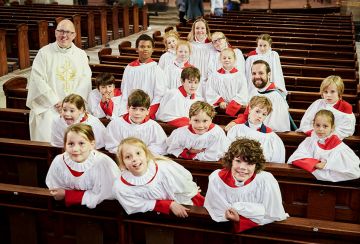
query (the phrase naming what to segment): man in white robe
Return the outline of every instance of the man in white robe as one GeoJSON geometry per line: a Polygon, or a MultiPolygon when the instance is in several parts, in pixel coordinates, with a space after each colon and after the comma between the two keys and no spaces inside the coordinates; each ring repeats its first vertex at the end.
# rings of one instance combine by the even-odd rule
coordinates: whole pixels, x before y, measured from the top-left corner
{"type": "Polygon", "coordinates": [[[57,27],[55,32],[56,42],[50,44],[40,49],[34,60],[30,77],[27,87],[28,93],[26,105],[31,109],[29,123],[31,140],[50,142],[52,121],[55,116],[59,115],[63,98],[71,93],[75,93],[82,96],[86,100],[91,89],[91,71],[88,62],[87,54],[82,50],[74,45],[73,41],[76,35],[73,23],[70,20],[66,19],[60,22],[57,27]]]}

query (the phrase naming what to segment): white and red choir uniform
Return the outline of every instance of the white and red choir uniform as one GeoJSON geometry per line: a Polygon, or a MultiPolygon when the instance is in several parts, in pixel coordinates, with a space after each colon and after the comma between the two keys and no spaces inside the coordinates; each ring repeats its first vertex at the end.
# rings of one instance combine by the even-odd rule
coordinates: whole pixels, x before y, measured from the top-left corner
{"type": "Polygon", "coordinates": [[[206,39],[205,42],[194,41],[190,42],[191,46],[191,48],[190,63],[200,70],[200,73],[203,81],[206,76],[208,71],[208,67],[210,58],[211,50],[212,52],[213,48],[211,41],[208,39],[206,39]]]}
{"type": "MultiPolygon", "coordinates": [[[[280,91],[276,88],[274,83],[270,83],[268,86],[262,89],[255,90],[253,94],[249,98],[250,100],[252,96],[265,96],[271,101],[272,105],[272,111],[267,117],[264,121],[264,124],[269,127],[275,132],[279,132],[290,131],[289,107],[285,98],[280,91]]],[[[247,107],[244,113],[239,115],[237,119],[233,120],[238,124],[243,123],[248,120],[249,107],[247,107]]]]}
{"type": "MultiPolygon", "coordinates": [[[[213,73],[222,68],[222,64],[220,60],[221,51],[219,51],[214,48],[213,49],[211,52],[211,54],[209,62],[208,72],[208,76],[212,73],[213,73]]],[[[232,49],[235,53],[236,62],[235,63],[235,67],[240,73],[244,74],[245,79],[246,79],[245,72],[245,60],[243,54],[240,49],[236,48],[232,49]]]]}
{"type": "Polygon", "coordinates": [[[301,121],[299,129],[297,131],[303,132],[309,135],[313,129],[313,122],[315,115],[319,110],[324,109],[331,111],[334,115],[335,119],[335,133],[340,137],[338,138],[343,139],[354,134],[355,128],[356,119],[354,115],[352,110],[352,106],[344,100],[340,100],[334,104],[327,104],[324,99],[318,99],[309,106],[304,115],[301,121]]]}
{"type": "Polygon", "coordinates": [[[257,174],[254,173],[253,176],[243,183],[238,181],[231,175],[231,170],[223,169],[217,169],[209,177],[209,183],[204,205],[213,220],[217,222],[223,222],[228,221],[225,217],[226,210],[233,208],[236,210],[240,218],[240,222],[234,222],[234,228],[235,232],[241,232],[254,227],[270,223],[274,221],[278,221],[285,220],[289,215],[284,211],[280,189],[278,183],[271,173],[263,171],[257,174]]]}
{"type": "Polygon", "coordinates": [[[174,62],[176,58],[176,51],[174,50],[169,50],[162,54],[161,56],[158,63],[159,67],[163,70],[165,70],[166,67],[174,62]]]}
{"type": "Polygon", "coordinates": [[[171,160],[157,160],[155,161],[149,160],[147,171],[141,176],[134,176],[130,171],[126,170],[121,173],[121,176],[116,179],[113,186],[113,194],[123,207],[127,214],[131,214],[139,212],[143,212],[154,211],[166,214],[170,214],[170,204],[174,201],[180,204],[203,206],[204,197],[199,194],[197,185],[193,182],[191,173],[182,166],[171,160]]]}
{"type": "Polygon", "coordinates": [[[268,127],[263,124],[255,125],[250,122],[251,121],[247,121],[242,124],[238,124],[234,126],[228,131],[227,136],[231,142],[235,141],[237,137],[244,137],[255,140],[261,143],[261,146],[263,150],[263,153],[267,162],[281,163],[285,163],[285,148],[283,142],[277,134],[273,132],[271,128],[268,127]]]}
{"type": "Polygon", "coordinates": [[[72,43],[70,48],[66,49],[60,48],[56,41],[40,49],[34,60],[29,81],[27,85],[28,92],[26,106],[31,109],[29,118],[30,134],[31,140],[38,141],[43,141],[50,142],[51,136],[51,125],[54,118],[59,115],[54,106],[68,95],[74,93],[80,95],[85,101],[91,90],[91,71],[88,63],[88,59],[86,53],[72,43]]]}
{"type": "Polygon", "coordinates": [[[360,177],[360,170],[359,166],[360,162],[359,158],[346,144],[341,141],[337,135],[333,134],[326,138],[320,139],[313,131],[311,136],[306,138],[299,146],[295,152],[288,158],[288,163],[304,169],[310,172],[319,180],[336,182],[356,179],[360,177]],[[315,166],[321,159],[325,159],[326,163],[324,169],[316,169],[315,166]]]}
{"type": "Polygon", "coordinates": [[[165,78],[166,85],[168,89],[173,89],[177,88],[182,85],[181,78],[181,74],[183,69],[189,67],[194,67],[187,61],[182,63],[178,63],[176,60],[174,61],[166,67],[164,68],[165,78]]]}
{"type": "Polygon", "coordinates": [[[105,138],[105,149],[112,153],[116,154],[117,152],[118,146],[123,139],[130,137],[135,137],[142,140],[148,147],[152,153],[162,155],[166,154],[166,148],[167,150],[166,141],[167,137],[163,129],[156,121],[146,118],[141,124],[137,124],[133,123],[130,119],[129,114],[126,114],[121,117],[116,118],[109,123],[106,129],[105,138]]]}
{"type": "Polygon", "coordinates": [[[110,101],[106,103],[101,101],[102,98],[101,94],[98,89],[93,89],[90,93],[88,99],[88,109],[91,114],[98,118],[103,118],[105,117],[109,119],[114,119],[112,118],[118,117],[128,112],[126,111],[128,110],[123,110],[124,108],[121,103],[122,103],[122,98],[120,89],[115,89],[114,92],[114,97],[112,97],[110,101]]]}
{"type": "Polygon", "coordinates": [[[244,73],[242,73],[235,67],[228,71],[223,68],[217,70],[217,72],[210,74],[207,81],[205,86],[206,96],[206,101],[210,104],[214,106],[218,106],[222,102],[228,103],[228,106],[226,108],[226,115],[234,116],[238,113],[242,106],[246,106],[248,102],[248,91],[247,84],[244,73]]]}
{"type": "Polygon", "coordinates": [[[124,72],[121,87],[122,94],[123,100],[122,104],[126,110],[128,97],[134,89],[141,89],[149,95],[151,100],[150,113],[151,118],[154,117],[159,105],[160,101],[162,97],[165,93],[167,89],[166,84],[164,77],[164,73],[157,63],[150,58],[146,63],[142,63],[138,60],[136,60],[127,65],[124,72]]]}
{"type": "MultiPolygon", "coordinates": [[[[83,123],[91,126],[95,137],[96,147],[96,149],[104,148],[105,144],[104,137],[106,129],[104,125],[99,119],[92,115],[88,113],[85,113],[81,115],[80,116],[77,121],[74,122],[74,124],[79,123],[83,123]]],[[[54,119],[52,125],[51,141],[51,145],[58,147],[64,147],[64,140],[65,132],[69,125],[65,122],[64,118],[59,115],[59,116],[54,119]]]]}
{"type": "Polygon", "coordinates": [[[180,88],[169,90],[163,97],[160,103],[160,105],[156,115],[157,120],[165,122],[169,124],[177,127],[181,127],[189,124],[189,110],[192,104],[198,101],[203,101],[202,97],[195,95],[188,96],[183,86],[178,87],[180,88]]]}
{"type": "Polygon", "coordinates": [[[96,205],[107,199],[114,199],[112,192],[113,181],[120,176],[120,171],[117,165],[111,158],[104,154],[93,149],[86,160],[80,163],[73,161],[66,152],[55,157],[51,164],[46,177],[46,184],[50,190],[60,188],[65,189],[65,202],[67,206],[74,205],[85,205],[89,208],[95,208],[96,205]]]}
{"type": "Polygon", "coordinates": [[[254,53],[254,51],[250,52],[249,56],[246,60],[246,75],[248,83],[249,93],[250,93],[257,88],[253,85],[252,80],[251,68],[254,62],[258,60],[262,60],[266,61],[269,65],[271,69],[271,76],[270,81],[272,82],[280,89],[286,94],[287,94],[287,92],[284,78],[280,61],[280,58],[277,52],[272,50],[271,48],[264,54],[259,54],[258,49],[257,47],[254,53]]]}
{"type": "Polygon", "coordinates": [[[187,159],[192,159],[204,161],[218,161],[228,149],[230,142],[226,136],[224,131],[219,125],[211,124],[208,131],[201,135],[195,133],[191,125],[178,128],[173,131],[167,140],[168,149],[166,153],[179,157],[187,159]],[[190,149],[205,149],[204,151],[199,153],[195,154],[189,152],[190,149]]]}

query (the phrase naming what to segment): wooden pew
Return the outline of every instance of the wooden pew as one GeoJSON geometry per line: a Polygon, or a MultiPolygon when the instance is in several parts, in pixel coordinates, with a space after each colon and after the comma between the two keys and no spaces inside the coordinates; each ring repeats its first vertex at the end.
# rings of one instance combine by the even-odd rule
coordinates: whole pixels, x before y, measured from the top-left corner
{"type": "Polygon", "coordinates": [[[0,232],[5,234],[0,237],[3,243],[13,241],[13,243],[36,243],[40,241],[47,243],[57,242],[62,243],[66,242],[87,243],[118,243],[122,244],[129,243],[152,243],[191,243],[195,241],[200,244],[248,243],[309,243],[332,242],[351,243],[356,241],[359,237],[360,228],[358,224],[340,223],[335,223],[331,221],[308,219],[292,217],[280,222],[276,222],[241,233],[232,233],[230,222],[218,223],[212,221],[205,208],[189,206],[189,217],[185,219],[177,218],[171,215],[159,215],[152,212],[126,215],[117,201],[105,201],[92,210],[81,206],[65,208],[62,202],[55,202],[49,194],[48,190],[43,188],[21,186],[5,184],[0,184],[0,202],[1,228],[0,232]]]}
{"type": "Polygon", "coordinates": [[[4,29],[0,29],[0,54],[1,52],[0,59],[0,77],[7,74],[8,72],[7,56],[6,39],[6,30],[4,29]]]}

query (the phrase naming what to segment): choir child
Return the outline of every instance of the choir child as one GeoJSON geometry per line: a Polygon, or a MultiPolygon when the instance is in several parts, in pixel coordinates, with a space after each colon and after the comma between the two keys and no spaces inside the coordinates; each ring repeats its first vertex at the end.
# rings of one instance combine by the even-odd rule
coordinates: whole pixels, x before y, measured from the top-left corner
{"type": "Polygon", "coordinates": [[[179,127],[185,126],[189,124],[189,111],[190,107],[193,103],[203,99],[197,95],[196,96],[199,85],[200,79],[200,72],[198,68],[192,67],[187,67],[182,70],[181,75],[181,86],[175,89],[169,90],[163,97],[160,104],[156,117],[159,120],[167,123],[174,126],[179,127]]]}
{"type": "Polygon", "coordinates": [[[66,206],[77,205],[85,205],[90,208],[94,208],[105,199],[114,199],[112,192],[112,186],[115,179],[119,177],[120,171],[116,164],[111,158],[95,149],[95,139],[93,131],[90,125],[84,124],[76,124],[69,126],[66,130],[64,140],[64,148],[65,152],[55,157],[51,164],[46,177],[46,184],[50,190],[50,194],[57,200],[65,200],[66,206]]]}
{"type": "Polygon", "coordinates": [[[285,82],[280,61],[280,58],[277,52],[271,49],[272,41],[270,35],[266,34],[262,34],[256,39],[257,45],[256,50],[250,52],[246,61],[246,71],[247,79],[249,86],[249,92],[256,89],[251,82],[251,78],[252,74],[251,72],[251,68],[253,64],[256,60],[262,60],[266,61],[269,65],[271,69],[271,74],[270,81],[274,83],[281,91],[287,94],[287,91],[285,86],[285,82]]]}
{"type": "Polygon", "coordinates": [[[121,92],[119,88],[115,88],[115,79],[113,75],[107,72],[103,72],[98,75],[95,80],[96,85],[96,89],[93,89],[90,93],[88,99],[88,109],[91,114],[98,118],[105,118],[112,119],[121,115],[127,111],[121,111],[122,106],[121,105],[122,99],[121,92]]]}
{"type": "Polygon", "coordinates": [[[234,225],[234,231],[239,232],[275,221],[285,220],[288,216],[283,207],[281,193],[278,183],[271,173],[263,171],[265,164],[265,159],[259,142],[250,139],[242,138],[232,143],[222,160],[224,168],[216,170],[209,176],[209,183],[204,205],[213,220],[217,222],[233,221],[234,225]]]}
{"type": "Polygon", "coordinates": [[[306,111],[301,121],[298,131],[306,133],[308,135],[310,135],[313,128],[313,120],[315,113],[321,109],[326,109],[330,111],[334,114],[335,118],[335,134],[341,139],[353,135],[355,130],[355,126],[356,120],[354,115],[352,111],[352,106],[341,98],[344,92],[344,84],[342,79],[338,76],[332,75],[324,79],[320,87],[320,92],[323,99],[319,99],[312,103],[306,111]]]}
{"type": "Polygon", "coordinates": [[[272,105],[270,100],[264,96],[253,96],[249,103],[249,111],[248,120],[243,123],[238,124],[233,127],[228,131],[227,136],[231,141],[235,141],[239,137],[243,137],[259,141],[263,150],[264,156],[267,162],[281,163],[285,163],[285,148],[283,142],[277,134],[273,132],[271,128],[267,127],[263,122],[266,118],[272,111],[272,105]]]}
{"type": "Polygon", "coordinates": [[[173,63],[173,62],[176,58],[176,50],[177,44],[179,40],[179,34],[174,30],[170,30],[164,34],[163,42],[164,42],[166,52],[163,54],[161,56],[158,64],[161,69],[165,70],[165,68],[169,65],[173,63]]]}
{"type": "Polygon", "coordinates": [[[53,120],[52,126],[51,141],[51,145],[58,147],[63,147],[64,143],[64,135],[67,127],[73,124],[80,123],[89,124],[92,128],[93,132],[95,136],[96,142],[95,148],[98,149],[105,147],[104,139],[105,127],[101,121],[97,118],[86,111],[84,99],[79,95],[75,94],[71,94],[64,98],[62,105],[62,110],[61,114],[53,120]]]}
{"type": "Polygon", "coordinates": [[[177,45],[176,50],[176,59],[164,69],[166,84],[167,88],[170,89],[178,88],[181,84],[181,74],[182,70],[188,67],[189,67],[193,66],[189,63],[189,59],[191,51],[190,43],[188,41],[184,41],[180,40],[177,45]]]}
{"type": "Polygon", "coordinates": [[[223,129],[219,126],[212,123],[212,121],[215,115],[215,110],[209,103],[198,101],[191,105],[189,112],[190,121],[189,122],[189,126],[184,126],[173,131],[167,140],[168,149],[167,152],[177,157],[188,159],[192,159],[206,161],[215,161],[219,160],[227,149],[230,143],[229,139],[227,138],[223,129]]]}
{"type": "MultiPolygon", "coordinates": [[[[289,107],[286,100],[284,95],[275,85],[275,84],[270,82],[271,70],[269,65],[266,61],[258,60],[253,63],[252,70],[252,80],[253,84],[256,88],[250,96],[250,98],[256,95],[261,95],[267,97],[271,101],[272,105],[272,113],[265,119],[264,124],[269,127],[276,132],[290,131],[290,116],[288,111],[289,107]]],[[[226,132],[227,131],[236,124],[242,123],[246,121],[249,111],[247,107],[244,113],[239,115],[237,119],[229,123],[225,128],[226,132]]]]}
{"type": "Polygon", "coordinates": [[[187,211],[190,210],[181,204],[190,205],[203,206],[204,198],[199,192],[199,188],[193,180],[191,173],[182,166],[171,160],[164,157],[154,156],[144,142],[137,138],[130,137],[121,141],[117,154],[118,160],[122,171],[120,176],[115,181],[113,187],[113,193],[128,215],[132,213],[154,211],[166,214],[172,212],[175,216],[184,218],[188,216],[187,211]]]}
{"type": "Polygon", "coordinates": [[[149,118],[150,97],[143,90],[137,89],[131,93],[128,99],[128,113],[111,121],[106,128],[105,139],[105,148],[111,153],[115,153],[117,152],[120,141],[128,137],[136,137],[145,142],[153,154],[158,154],[162,155],[166,153],[166,141],[167,137],[161,126],[155,121],[149,118]]]}
{"type": "Polygon", "coordinates": [[[188,40],[191,44],[191,48],[190,63],[199,69],[202,76],[207,74],[208,70],[208,66],[210,57],[210,53],[212,48],[211,40],[210,31],[208,24],[206,20],[200,17],[193,22],[191,31],[188,35],[188,40]]]}
{"type": "Polygon", "coordinates": [[[235,116],[240,110],[242,106],[246,106],[248,102],[248,90],[246,78],[244,73],[243,73],[235,67],[236,58],[234,50],[230,48],[226,48],[221,51],[220,58],[222,65],[220,69],[213,73],[209,75],[208,79],[205,86],[206,96],[206,101],[214,106],[219,106],[221,110],[225,110],[225,113],[231,116],[235,116]]]}
{"type": "Polygon", "coordinates": [[[336,182],[356,179],[360,177],[360,167],[359,169],[360,160],[358,156],[344,143],[340,139],[334,132],[336,129],[334,114],[329,110],[321,109],[315,115],[313,125],[314,130],[311,134],[311,136],[306,138],[299,146],[297,150],[292,154],[288,160],[288,163],[304,169],[310,172],[319,180],[336,182]]]}
{"type": "Polygon", "coordinates": [[[142,34],[137,38],[136,42],[136,46],[139,58],[126,66],[123,76],[121,86],[121,90],[123,94],[123,100],[122,104],[126,107],[127,99],[131,92],[135,89],[141,89],[149,95],[151,100],[151,104],[149,112],[150,117],[154,118],[159,105],[160,101],[162,97],[166,91],[166,84],[163,71],[151,57],[153,50],[154,42],[152,38],[146,34],[142,34]]]}

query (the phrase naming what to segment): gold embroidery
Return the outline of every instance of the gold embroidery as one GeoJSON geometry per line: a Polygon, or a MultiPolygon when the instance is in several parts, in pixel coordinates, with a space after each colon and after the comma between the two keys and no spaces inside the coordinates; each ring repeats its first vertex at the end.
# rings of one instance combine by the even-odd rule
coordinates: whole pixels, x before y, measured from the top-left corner
{"type": "Polygon", "coordinates": [[[76,68],[74,67],[73,66],[69,59],[66,59],[63,65],[57,68],[57,72],[56,73],[57,79],[63,82],[63,85],[65,94],[69,94],[72,93],[73,88],[72,85],[74,84],[72,84],[76,76],[76,68]]]}

